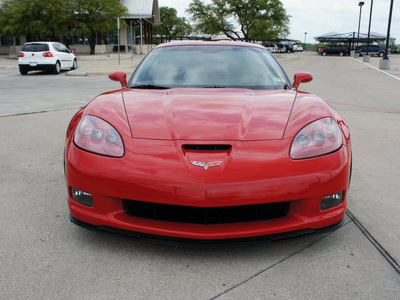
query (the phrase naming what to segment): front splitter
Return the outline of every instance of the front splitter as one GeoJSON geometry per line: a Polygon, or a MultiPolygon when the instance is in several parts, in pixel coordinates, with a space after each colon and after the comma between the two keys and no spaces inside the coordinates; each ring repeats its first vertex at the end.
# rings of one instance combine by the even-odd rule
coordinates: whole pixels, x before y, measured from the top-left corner
{"type": "Polygon", "coordinates": [[[161,244],[183,246],[187,247],[208,248],[214,248],[235,247],[259,245],[293,240],[298,238],[322,234],[337,230],[344,224],[344,219],[333,225],[327,227],[316,229],[305,229],[289,232],[271,235],[250,237],[234,239],[203,240],[197,239],[189,239],[156,235],[130,231],[107,226],[96,226],[77,220],[70,215],[71,222],[81,227],[89,230],[107,234],[109,234],[141,241],[161,244]]]}

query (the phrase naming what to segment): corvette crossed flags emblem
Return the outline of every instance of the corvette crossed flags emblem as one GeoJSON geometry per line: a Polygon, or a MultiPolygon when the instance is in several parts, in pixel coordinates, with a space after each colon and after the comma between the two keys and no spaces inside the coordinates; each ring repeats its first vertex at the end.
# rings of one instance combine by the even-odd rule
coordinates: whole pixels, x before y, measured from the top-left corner
{"type": "Polygon", "coordinates": [[[222,161],[209,162],[205,163],[206,162],[191,161],[191,163],[195,166],[204,167],[205,171],[206,170],[210,167],[214,167],[218,166],[222,164],[222,161]]]}

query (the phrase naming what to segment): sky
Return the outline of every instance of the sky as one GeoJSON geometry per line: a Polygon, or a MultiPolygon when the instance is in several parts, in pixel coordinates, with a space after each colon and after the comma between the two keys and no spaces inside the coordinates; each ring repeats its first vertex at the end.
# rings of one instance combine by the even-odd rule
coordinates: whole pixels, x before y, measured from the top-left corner
{"type": "MultiPolygon", "coordinates": [[[[335,31],[339,33],[357,32],[360,7],[358,6],[359,0],[281,0],[288,15],[290,15],[290,31],[289,38],[304,41],[307,35],[307,43],[315,43],[314,37],[335,31]]],[[[391,0],[374,0],[372,13],[371,32],[379,33],[386,36],[387,32],[390,4],[391,0]]],[[[396,43],[400,45],[400,0],[394,1],[392,20],[390,35],[396,39],[396,43]]],[[[192,0],[159,0],[159,7],[164,6],[174,7],[177,11],[179,17],[189,17],[185,12],[192,0]]],[[[371,0],[364,0],[365,4],[362,8],[360,33],[368,33],[369,18],[370,12],[371,0]]],[[[211,3],[211,0],[202,0],[206,3],[211,3]]]]}

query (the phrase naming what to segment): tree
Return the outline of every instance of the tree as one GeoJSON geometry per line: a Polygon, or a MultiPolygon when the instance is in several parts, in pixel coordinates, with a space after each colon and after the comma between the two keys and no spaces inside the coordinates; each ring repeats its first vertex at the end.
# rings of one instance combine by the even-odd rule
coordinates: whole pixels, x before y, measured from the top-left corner
{"type": "MultiPolygon", "coordinates": [[[[127,8],[121,4],[119,0],[71,0],[73,6],[75,11],[74,27],[77,31],[80,34],[89,36],[90,54],[95,54],[95,46],[97,42],[96,34],[99,33],[117,28],[117,18],[123,17],[127,12],[127,8]]],[[[121,22],[122,27],[126,26],[126,22],[121,22]]]]}
{"type": "Polygon", "coordinates": [[[61,35],[68,33],[71,28],[71,24],[73,16],[73,10],[70,5],[69,1],[63,0],[3,0],[0,5],[0,22],[1,34],[4,36],[11,37],[21,35],[34,35],[40,38],[49,36],[54,40],[59,40],[61,35]]]}
{"type": "Polygon", "coordinates": [[[164,6],[160,8],[160,12],[161,24],[155,26],[155,33],[161,36],[162,39],[165,38],[165,40],[169,41],[173,38],[182,37],[189,34],[192,30],[192,27],[187,23],[186,19],[182,17],[178,17],[176,9],[169,7],[164,6]]]}
{"type": "MultiPolygon", "coordinates": [[[[95,54],[96,34],[117,28],[117,17],[123,17],[128,8],[121,4],[119,0],[3,0],[0,4],[0,26],[2,35],[10,37],[22,35],[33,36],[43,39],[49,36],[52,40],[59,41],[62,35],[68,35],[74,27],[79,34],[89,36],[89,42],[91,50],[91,54],[95,54]]],[[[126,22],[122,22],[122,26],[126,26],[126,22]]]]}
{"type": "Polygon", "coordinates": [[[216,34],[223,33],[234,40],[243,40],[247,41],[256,40],[270,40],[282,36],[288,35],[289,31],[289,18],[280,0],[212,0],[212,4],[207,5],[201,0],[193,0],[187,11],[196,23],[196,30],[209,34],[216,34]]]}

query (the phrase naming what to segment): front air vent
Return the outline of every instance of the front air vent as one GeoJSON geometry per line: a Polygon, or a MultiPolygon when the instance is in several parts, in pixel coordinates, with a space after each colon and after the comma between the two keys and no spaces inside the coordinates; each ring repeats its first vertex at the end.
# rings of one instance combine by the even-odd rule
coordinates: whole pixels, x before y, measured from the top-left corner
{"type": "Polygon", "coordinates": [[[231,145],[219,144],[186,144],[182,146],[185,150],[192,151],[229,151],[232,147],[231,145]]]}
{"type": "Polygon", "coordinates": [[[262,221],[280,218],[282,218],[288,215],[290,206],[290,201],[284,202],[270,203],[240,206],[218,207],[198,207],[175,205],[139,201],[135,200],[129,200],[123,199],[123,206],[126,214],[136,217],[160,221],[194,224],[201,224],[205,225],[216,224],[221,224],[262,221]]]}

